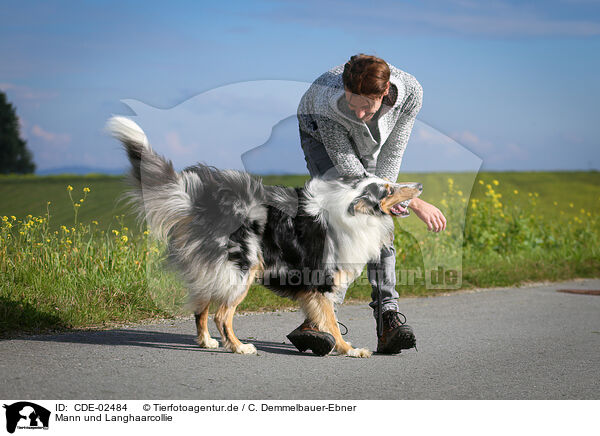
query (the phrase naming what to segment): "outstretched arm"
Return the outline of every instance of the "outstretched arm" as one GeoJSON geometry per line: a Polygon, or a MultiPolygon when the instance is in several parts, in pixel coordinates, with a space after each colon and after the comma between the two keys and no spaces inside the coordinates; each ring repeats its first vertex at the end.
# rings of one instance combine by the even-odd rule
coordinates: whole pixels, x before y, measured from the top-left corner
{"type": "Polygon", "coordinates": [[[446,219],[441,211],[436,207],[431,204],[424,201],[419,198],[413,198],[411,201],[409,206],[415,213],[427,226],[429,231],[439,232],[445,230],[446,226],[446,219]]]}

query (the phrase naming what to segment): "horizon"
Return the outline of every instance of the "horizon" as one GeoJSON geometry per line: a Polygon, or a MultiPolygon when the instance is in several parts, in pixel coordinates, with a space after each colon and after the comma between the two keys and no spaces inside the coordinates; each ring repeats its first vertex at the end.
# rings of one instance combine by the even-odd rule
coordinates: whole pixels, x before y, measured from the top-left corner
{"type": "MultiPolygon", "coordinates": [[[[30,174],[17,174],[13,173],[0,175],[0,177],[9,178],[18,177],[60,177],[65,176],[88,177],[93,177],[97,176],[104,177],[120,177],[125,176],[129,173],[129,168],[125,168],[121,170],[115,169],[110,170],[108,169],[83,167],[60,167],[58,168],[43,170],[43,172],[37,172],[30,174]],[[76,171],[71,172],[67,171],[69,168],[76,171]]],[[[400,172],[400,176],[403,174],[476,174],[513,173],[598,173],[600,170],[594,169],[582,170],[560,169],[544,169],[542,170],[490,170],[468,171],[453,171],[449,170],[443,171],[412,171],[400,172]]],[[[249,174],[261,177],[293,177],[304,176],[309,177],[308,173],[250,173],[249,174]]]]}

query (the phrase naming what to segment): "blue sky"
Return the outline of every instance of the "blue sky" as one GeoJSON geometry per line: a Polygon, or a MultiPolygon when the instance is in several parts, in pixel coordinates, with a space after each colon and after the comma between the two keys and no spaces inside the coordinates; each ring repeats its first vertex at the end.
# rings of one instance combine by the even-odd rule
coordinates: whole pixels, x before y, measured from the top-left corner
{"type": "Polygon", "coordinates": [[[304,170],[293,114],[299,90],[327,70],[359,52],[374,54],[417,77],[424,89],[424,103],[403,162],[402,171],[463,170],[479,165],[488,170],[600,169],[600,130],[598,103],[600,99],[600,0],[497,1],[439,0],[366,2],[304,1],[209,2],[171,2],[167,7],[158,2],[3,2],[0,8],[3,24],[0,30],[0,86],[17,108],[22,130],[39,170],[70,166],[119,169],[127,164],[116,143],[102,131],[106,119],[113,114],[133,115],[137,106],[137,121],[147,130],[152,144],[181,167],[199,161],[239,168],[242,160],[250,170],[269,172],[299,172],[304,170]],[[239,89],[246,90],[235,116],[227,116],[231,108],[218,97],[239,89]],[[270,124],[258,132],[249,125],[254,118],[270,124]],[[277,95],[268,81],[288,82],[277,95]]]}

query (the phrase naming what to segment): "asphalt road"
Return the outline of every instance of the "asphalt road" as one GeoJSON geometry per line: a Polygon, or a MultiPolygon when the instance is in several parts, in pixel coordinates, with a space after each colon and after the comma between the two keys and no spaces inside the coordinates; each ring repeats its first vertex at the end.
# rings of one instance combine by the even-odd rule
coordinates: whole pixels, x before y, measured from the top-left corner
{"type": "MultiPolygon", "coordinates": [[[[36,336],[0,341],[0,398],[15,399],[274,399],[600,399],[600,296],[556,292],[560,289],[600,289],[600,280],[581,280],[570,282],[520,288],[462,292],[434,297],[401,299],[401,306],[417,336],[418,352],[411,350],[395,356],[374,355],[366,360],[333,355],[322,357],[296,351],[284,337],[303,320],[300,312],[288,312],[242,315],[235,318],[234,325],[239,337],[255,344],[259,355],[241,356],[219,350],[203,350],[194,345],[194,324],[192,319],[123,328],[116,330],[36,336]]],[[[348,339],[357,346],[374,349],[376,345],[374,322],[367,304],[341,306],[339,318],[349,328],[348,339]]],[[[217,329],[210,322],[211,331],[214,335],[217,329]]]]}

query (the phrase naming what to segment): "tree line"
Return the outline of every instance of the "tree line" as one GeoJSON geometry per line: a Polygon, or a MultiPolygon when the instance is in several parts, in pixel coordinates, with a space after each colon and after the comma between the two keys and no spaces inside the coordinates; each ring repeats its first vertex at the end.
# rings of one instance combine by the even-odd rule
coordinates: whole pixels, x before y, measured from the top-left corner
{"type": "Polygon", "coordinates": [[[0,90],[0,174],[8,174],[12,173],[25,174],[35,172],[35,166],[31,151],[27,148],[26,143],[20,136],[19,121],[14,106],[8,101],[5,93],[0,90]]]}

